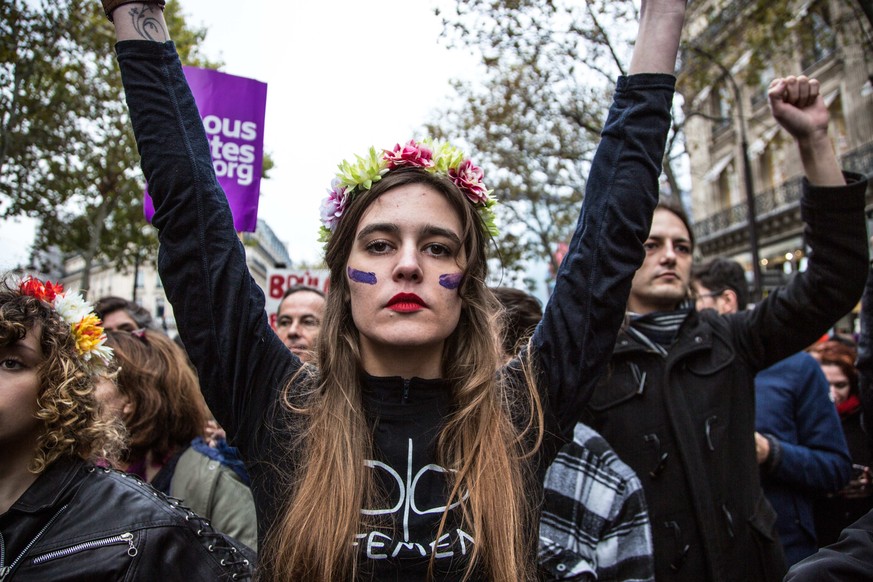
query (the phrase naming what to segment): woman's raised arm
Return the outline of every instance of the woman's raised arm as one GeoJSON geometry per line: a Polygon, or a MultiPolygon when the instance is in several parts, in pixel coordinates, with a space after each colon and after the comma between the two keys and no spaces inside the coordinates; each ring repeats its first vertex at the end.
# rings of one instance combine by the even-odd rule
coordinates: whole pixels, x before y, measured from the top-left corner
{"type": "Polygon", "coordinates": [[[263,434],[264,410],[279,400],[275,392],[300,364],[270,329],[264,307],[264,296],[248,272],[245,252],[235,230],[229,205],[217,180],[204,127],[169,34],[160,3],[106,1],[104,7],[116,26],[116,50],[142,168],[156,208],[153,223],[159,232],[160,247],[158,266],[163,285],[173,308],[181,338],[199,374],[200,383],[210,409],[233,441],[250,460],[249,450],[263,434]]]}

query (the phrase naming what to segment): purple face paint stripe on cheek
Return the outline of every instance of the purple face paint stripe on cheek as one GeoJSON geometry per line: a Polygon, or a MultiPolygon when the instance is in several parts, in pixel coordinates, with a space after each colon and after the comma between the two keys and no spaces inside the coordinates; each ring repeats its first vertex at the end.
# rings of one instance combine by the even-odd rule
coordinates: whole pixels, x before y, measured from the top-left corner
{"type": "Polygon", "coordinates": [[[453,290],[458,288],[460,284],[463,274],[461,273],[455,273],[453,274],[446,274],[440,275],[439,280],[439,284],[445,288],[453,290]]]}
{"type": "Polygon", "coordinates": [[[377,281],[375,273],[371,272],[365,272],[357,270],[351,267],[348,267],[347,270],[348,275],[351,280],[357,282],[371,285],[375,285],[377,281]]]}

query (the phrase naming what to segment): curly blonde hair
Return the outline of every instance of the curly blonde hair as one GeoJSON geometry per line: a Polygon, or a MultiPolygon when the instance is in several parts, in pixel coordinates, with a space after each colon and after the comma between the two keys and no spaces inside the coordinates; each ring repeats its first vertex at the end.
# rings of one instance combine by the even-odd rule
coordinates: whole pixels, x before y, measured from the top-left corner
{"type": "Polygon", "coordinates": [[[38,409],[36,416],[45,426],[37,440],[35,453],[28,469],[37,475],[59,458],[69,456],[93,461],[102,460],[112,463],[117,459],[124,443],[124,429],[115,421],[101,418],[95,394],[96,377],[89,373],[78,356],[70,326],[64,322],[51,305],[32,296],[23,294],[6,279],[0,283],[0,346],[7,346],[21,340],[29,333],[39,333],[39,342],[44,359],[37,370],[40,386],[37,398],[38,409]]]}

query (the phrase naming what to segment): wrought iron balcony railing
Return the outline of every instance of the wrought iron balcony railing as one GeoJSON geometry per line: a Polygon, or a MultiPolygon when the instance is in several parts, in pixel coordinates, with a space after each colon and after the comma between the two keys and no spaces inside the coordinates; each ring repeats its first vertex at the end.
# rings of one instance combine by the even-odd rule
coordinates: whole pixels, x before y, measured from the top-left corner
{"type": "MultiPolygon", "coordinates": [[[[758,223],[769,214],[793,204],[800,200],[802,189],[801,184],[803,180],[799,176],[790,179],[776,187],[763,191],[755,196],[755,208],[758,223]]],[[[722,210],[694,223],[694,229],[697,236],[704,239],[747,223],[748,219],[748,207],[744,202],[722,210]]],[[[841,166],[844,170],[867,175],[873,174],[873,141],[844,154],[840,160],[841,166]]]]}

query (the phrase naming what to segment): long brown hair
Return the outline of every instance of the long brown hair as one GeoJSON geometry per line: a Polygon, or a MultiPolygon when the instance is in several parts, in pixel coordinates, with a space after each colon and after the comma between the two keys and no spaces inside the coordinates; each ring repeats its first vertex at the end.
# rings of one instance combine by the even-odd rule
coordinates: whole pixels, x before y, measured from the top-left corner
{"type": "MultiPolygon", "coordinates": [[[[326,258],[332,277],[317,352],[318,370],[306,365],[303,381],[310,384],[313,396],[303,411],[291,404],[290,390],[300,390],[299,377],[285,387],[285,405],[305,413],[308,421],[300,449],[302,457],[298,474],[289,476],[287,499],[283,514],[274,523],[260,556],[261,577],[270,580],[301,579],[327,581],[354,578],[357,558],[352,540],[367,522],[360,509],[376,502],[380,493],[364,463],[372,454],[373,445],[362,407],[360,339],[352,318],[345,270],[360,218],[375,199],[393,188],[414,183],[426,184],[445,196],[461,219],[466,263],[460,293],[462,308],[459,324],[443,345],[442,374],[451,384],[455,412],[447,419],[437,441],[438,462],[447,468],[450,492],[446,507],[462,499],[462,491],[470,494],[460,505],[463,520],[476,539],[467,574],[480,569],[492,580],[511,581],[534,579],[532,554],[537,528],[528,488],[532,477],[524,460],[541,439],[542,413],[537,393],[529,381],[522,391],[494,374],[503,360],[498,325],[499,306],[485,283],[487,241],[479,215],[450,180],[420,170],[404,169],[392,171],[350,204],[327,245],[326,258]],[[519,410],[527,420],[527,427],[519,431],[511,419],[519,410]],[[325,483],[333,484],[328,494],[325,483]]],[[[447,513],[443,514],[440,530],[444,527],[447,513]]]]}
{"type": "Polygon", "coordinates": [[[188,445],[192,439],[203,434],[207,416],[197,377],[188,363],[186,354],[176,343],[159,331],[142,330],[134,333],[121,331],[107,332],[107,344],[113,348],[120,369],[115,379],[119,391],[129,399],[131,410],[123,420],[130,434],[128,460],[141,458],[150,452],[157,459],[162,459],[175,450],[188,445]]]}

